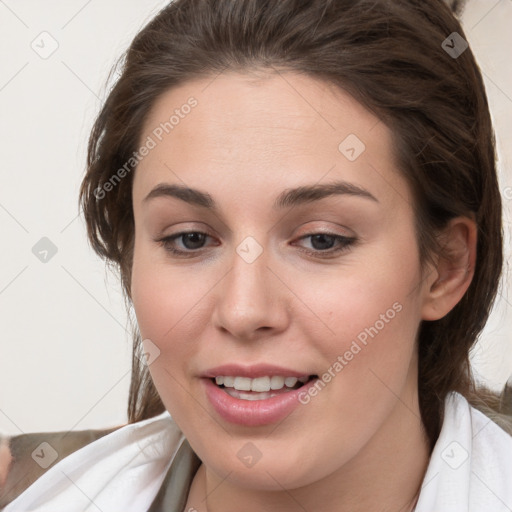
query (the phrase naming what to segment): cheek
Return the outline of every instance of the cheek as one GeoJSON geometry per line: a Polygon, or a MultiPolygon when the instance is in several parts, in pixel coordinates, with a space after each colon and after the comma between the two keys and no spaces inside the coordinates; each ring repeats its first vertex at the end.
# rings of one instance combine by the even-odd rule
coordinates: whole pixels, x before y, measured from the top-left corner
{"type": "Polygon", "coordinates": [[[209,291],[214,285],[209,277],[182,265],[170,265],[164,252],[150,247],[136,247],[133,262],[131,291],[133,304],[142,340],[149,339],[158,349],[158,356],[149,366],[150,373],[156,387],[166,407],[180,419],[179,410],[182,404],[187,402],[187,395],[183,392],[185,383],[190,376],[191,369],[188,364],[195,359],[200,349],[197,342],[211,315],[207,314],[209,291]]]}
{"type": "Polygon", "coordinates": [[[158,355],[149,366],[150,375],[163,403],[180,426],[182,419],[187,413],[183,406],[187,399],[182,395],[186,372],[185,362],[193,358],[194,344],[186,342],[191,338],[190,327],[194,313],[193,306],[197,299],[191,286],[185,286],[183,273],[179,269],[172,271],[169,266],[155,260],[154,255],[148,254],[141,250],[135,250],[132,274],[132,300],[142,340],[151,340],[152,345],[148,345],[144,341],[144,348],[148,347],[158,355]]]}
{"type": "Polygon", "coordinates": [[[165,261],[165,253],[160,249],[136,248],[133,263],[131,288],[133,303],[142,337],[151,339],[158,343],[162,343],[170,337],[181,339],[186,338],[187,326],[195,325],[201,308],[200,297],[205,295],[208,289],[208,282],[199,280],[193,276],[191,271],[184,267],[172,266],[165,261]]]}
{"type": "Polygon", "coordinates": [[[316,307],[315,312],[328,328],[322,330],[326,334],[321,337],[310,330],[308,338],[317,342],[317,348],[323,353],[326,369],[332,376],[325,375],[340,392],[340,399],[371,403],[382,398],[383,393],[390,393],[388,388],[400,390],[408,374],[415,349],[416,334],[421,318],[421,305],[419,287],[419,268],[414,250],[406,257],[398,257],[395,251],[388,253],[379,250],[379,261],[367,262],[359,267],[354,266],[348,272],[342,271],[338,279],[327,280],[312,293],[310,288],[307,301],[316,307]],[[376,386],[383,392],[375,392],[376,386]]]}
{"type": "Polygon", "coordinates": [[[417,294],[411,293],[415,279],[415,268],[412,264],[407,270],[405,264],[402,272],[392,280],[383,278],[378,272],[369,272],[364,276],[354,275],[334,285],[326,285],[321,292],[317,292],[316,303],[324,308],[318,312],[319,317],[328,319],[326,323],[334,334],[330,333],[328,338],[314,338],[326,364],[324,371],[319,377],[326,386],[320,385],[318,393],[302,397],[304,405],[311,402],[322,409],[325,428],[330,433],[341,453],[354,454],[364,439],[369,439],[391,413],[407,382],[415,381],[413,368],[416,332],[420,318],[417,294]]]}
{"type": "Polygon", "coordinates": [[[362,343],[374,337],[390,338],[390,344],[399,337],[403,340],[411,340],[411,333],[414,333],[420,318],[420,305],[417,272],[417,267],[409,262],[404,262],[398,270],[391,264],[387,266],[384,260],[372,270],[370,266],[364,266],[362,272],[355,268],[344,271],[335,279],[327,279],[314,288],[306,286],[299,292],[312,307],[318,318],[322,320],[330,339],[340,341],[331,345],[338,351],[348,347],[353,340],[358,340],[362,343]],[[384,335],[392,332],[391,336],[384,335]]]}

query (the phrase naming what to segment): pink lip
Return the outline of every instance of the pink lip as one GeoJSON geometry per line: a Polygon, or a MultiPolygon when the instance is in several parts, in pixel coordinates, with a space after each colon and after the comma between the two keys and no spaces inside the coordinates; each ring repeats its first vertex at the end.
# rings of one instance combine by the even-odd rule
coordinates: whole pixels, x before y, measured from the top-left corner
{"type": "MultiPolygon", "coordinates": [[[[281,421],[285,418],[297,407],[302,404],[299,400],[299,394],[307,391],[317,380],[316,378],[311,380],[296,390],[292,390],[267,399],[255,401],[251,401],[239,399],[232,397],[216,385],[211,378],[204,378],[202,379],[207,397],[214,409],[221,418],[231,423],[251,427],[267,425],[281,421]]],[[[221,371],[215,375],[227,375],[250,376],[246,374],[240,373],[239,369],[234,374],[230,371],[226,372],[224,366],[221,371]]],[[[281,373],[272,373],[275,375],[292,376],[281,373]]],[[[271,375],[268,372],[264,375],[271,375]]],[[[263,375],[260,371],[259,375],[263,375]]]]}
{"type": "Polygon", "coordinates": [[[311,373],[303,372],[299,371],[262,363],[249,366],[244,366],[233,364],[224,365],[209,369],[200,375],[201,377],[210,378],[214,378],[217,376],[238,376],[251,378],[255,378],[265,376],[303,377],[311,375],[311,373]]]}

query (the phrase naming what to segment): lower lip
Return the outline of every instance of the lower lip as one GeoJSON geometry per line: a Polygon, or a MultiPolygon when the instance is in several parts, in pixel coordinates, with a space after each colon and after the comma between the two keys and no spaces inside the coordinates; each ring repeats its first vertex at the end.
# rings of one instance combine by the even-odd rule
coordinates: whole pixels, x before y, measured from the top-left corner
{"type": "Polygon", "coordinates": [[[297,389],[286,392],[267,399],[252,401],[234,398],[220,388],[209,378],[203,379],[205,387],[206,394],[215,411],[226,421],[240,425],[247,426],[262,426],[278,422],[285,418],[297,407],[302,404],[299,400],[299,395],[308,391],[309,387],[313,386],[317,379],[315,378],[311,380],[304,385],[297,389]]]}

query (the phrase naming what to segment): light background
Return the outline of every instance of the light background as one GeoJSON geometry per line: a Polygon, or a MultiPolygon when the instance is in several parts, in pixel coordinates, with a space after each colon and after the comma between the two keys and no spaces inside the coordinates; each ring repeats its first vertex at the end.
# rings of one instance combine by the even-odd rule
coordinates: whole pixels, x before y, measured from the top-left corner
{"type": "MultiPolygon", "coordinates": [[[[130,373],[131,339],[119,284],[87,244],[84,223],[78,211],[77,196],[84,169],[86,143],[91,125],[105,95],[105,83],[109,70],[137,32],[168,2],[160,0],[72,0],[66,1],[0,0],[0,133],[1,149],[0,182],[0,226],[2,238],[0,256],[0,432],[13,435],[25,432],[96,428],[125,424],[130,373]],[[59,250],[47,263],[42,263],[32,252],[32,248],[42,237],[48,237],[59,250]],[[45,60],[30,45],[44,51],[51,49],[52,38],[59,44],[57,50],[45,60]]],[[[470,0],[462,19],[465,32],[483,71],[496,130],[500,162],[500,177],[505,206],[507,280],[501,288],[500,299],[472,358],[476,373],[491,387],[499,390],[512,373],[512,299],[509,266],[512,254],[509,235],[512,206],[512,68],[509,55],[512,44],[512,0],[470,0]]]]}

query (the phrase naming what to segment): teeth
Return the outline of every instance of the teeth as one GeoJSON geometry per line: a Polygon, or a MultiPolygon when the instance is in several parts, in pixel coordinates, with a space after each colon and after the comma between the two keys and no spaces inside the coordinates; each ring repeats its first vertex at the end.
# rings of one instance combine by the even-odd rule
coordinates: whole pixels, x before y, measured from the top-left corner
{"type": "Polygon", "coordinates": [[[233,388],[226,388],[225,390],[227,394],[228,394],[234,398],[251,401],[263,400],[277,396],[277,393],[264,392],[258,393],[252,393],[248,392],[238,391],[233,388]]]}
{"type": "Polygon", "coordinates": [[[250,378],[242,377],[235,377],[234,379],[234,383],[233,387],[238,390],[243,391],[250,391],[251,389],[251,380],[250,378]]]}
{"type": "Polygon", "coordinates": [[[261,377],[253,379],[252,378],[251,387],[251,391],[260,392],[266,392],[270,391],[271,387],[270,382],[270,377],[266,376],[265,377],[261,377]]]}
{"type": "Polygon", "coordinates": [[[239,391],[250,391],[262,393],[267,393],[271,390],[279,390],[285,387],[292,388],[299,382],[304,383],[308,381],[309,377],[307,376],[298,378],[296,377],[272,376],[264,376],[253,379],[245,377],[235,376],[217,376],[215,379],[217,385],[224,385],[225,388],[233,388],[239,391]]]}
{"type": "Polygon", "coordinates": [[[294,377],[287,377],[284,382],[287,387],[292,387],[297,383],[298,379],[294,377]]]}
{"type": "Polygon", "coordinates": [[[284,387],[286,378],[279,376],[272,376],[270,382],[271,389],[274,390],[282,389],[284,387]]]}
{"type": "Polygon", "coordinates": [[[225,377],[220,377],[224,379],[224,383],[223,383],[225,387],[234,387],[234,382],[235,378],[234,377],[224,376],[225,377]]]}

